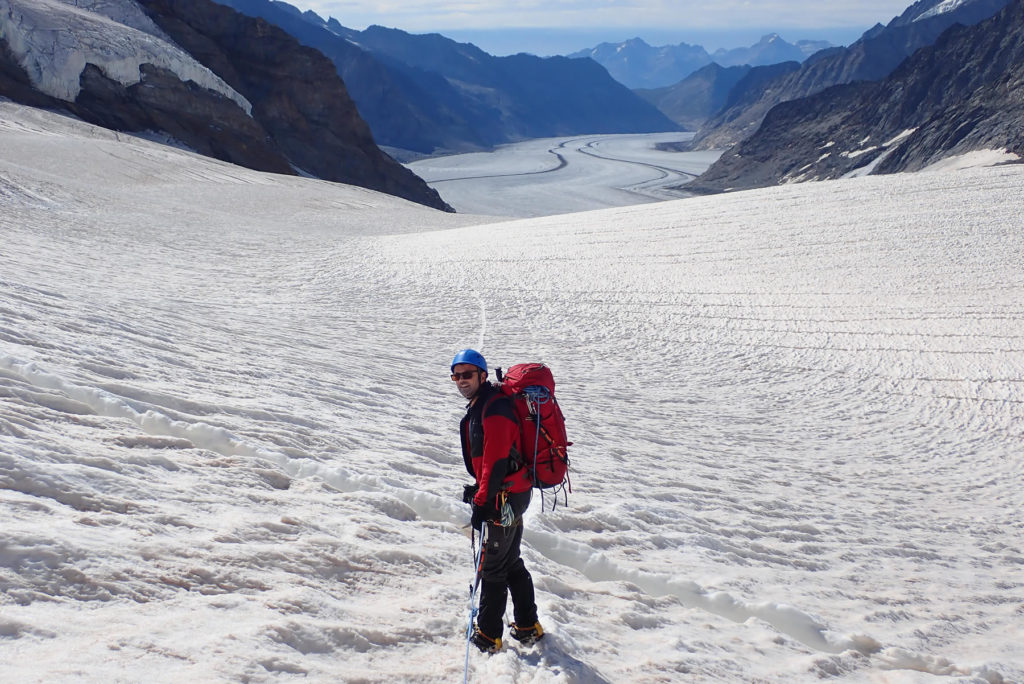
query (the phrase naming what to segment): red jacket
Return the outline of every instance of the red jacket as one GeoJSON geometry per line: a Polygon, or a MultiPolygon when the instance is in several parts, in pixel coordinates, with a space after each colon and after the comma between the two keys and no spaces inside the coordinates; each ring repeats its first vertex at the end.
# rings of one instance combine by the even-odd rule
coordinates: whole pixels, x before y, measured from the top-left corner
{"type": "Polygon", "coordinates": [[[521,466],[520,449],[520,429],[513,407],[512,400],[486,381],[476,395],[476,400],[467,407],[467,412],[460,425],[463,456],[467,470],[475,478],[479,489],[473,500],[476,505],[497,507],[496,496],[504,488],[511,493],[525,492],[531,489],[526,469],[521,466]]]}

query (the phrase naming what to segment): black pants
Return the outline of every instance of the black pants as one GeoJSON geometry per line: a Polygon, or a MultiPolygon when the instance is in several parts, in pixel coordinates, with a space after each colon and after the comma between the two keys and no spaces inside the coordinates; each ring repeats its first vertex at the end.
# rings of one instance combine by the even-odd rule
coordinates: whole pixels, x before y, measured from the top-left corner
{"type": "Polygon", "coordinates": [[[529,504],[531,491],[510,496],[510,502],[517,514],[516,524],[506,528],[488,522],[484,562],[481,575],[481,591],[477,624],[481,632],[490,638],[502,636],[504,629],[503,620],[508,594],[512,597],[514,622],[519,626],[531,626],[538,621],[532,577],[520,557],[520,549],[523,533],[522,513],[529,504]]]}

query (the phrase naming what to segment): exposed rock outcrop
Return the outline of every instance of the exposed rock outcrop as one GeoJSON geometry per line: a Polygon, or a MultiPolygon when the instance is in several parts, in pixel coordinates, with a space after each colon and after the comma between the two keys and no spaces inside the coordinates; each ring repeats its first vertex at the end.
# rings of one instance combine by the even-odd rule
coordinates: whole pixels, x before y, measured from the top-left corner
{"type": "Polygon", "coordinates": [[[283,29],[304,45],[317,49],[330,59],[379,145],[425,154],[442,151],[455,152],[481,150],[504,141],[496,125],[482,126],[472,123],[478,113],[461,110],[450,103],[458,102],[458,94],[446,80],[434,74],[408,74],[396,65],[379,59],[343,35],[350,30],[333,21],[325,22],[317,16],[311,16],[286,3],[267,0],[218,0],[223,4],[249,16],[261,18],[283,29]]]}
{"type": "Polygon", "coordinates": [[[294,172],[287,158],[271,142],[269,134],[258,121],[244,112],[232,101],[213,91],[197,87],[193,82],[184,82],[170,71],[148,64],[140,65],[141,81],[129,87],[107,77],[101,69],[92,64],[87,64],[80,77],[81,90],[76,99],[68,108],[86,121],[119,131],[160,131],[184,143],[196,152],[250,168],[268,172],[290,174],[294,172]]]}

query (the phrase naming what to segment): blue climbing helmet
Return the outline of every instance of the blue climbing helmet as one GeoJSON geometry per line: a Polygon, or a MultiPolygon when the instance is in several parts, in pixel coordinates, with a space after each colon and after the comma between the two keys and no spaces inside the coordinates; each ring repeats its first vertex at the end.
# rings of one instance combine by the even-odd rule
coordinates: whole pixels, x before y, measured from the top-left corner
{"type": "Polygon", "coordinates": [[[478,351],[471,349],[465,349],[456,353],[451,365],[451,371],[454,372],[455,365],[464,364],[469,364],[477,366],[485,372],[488,372],[487,364],[485,359],[478,351]]]}

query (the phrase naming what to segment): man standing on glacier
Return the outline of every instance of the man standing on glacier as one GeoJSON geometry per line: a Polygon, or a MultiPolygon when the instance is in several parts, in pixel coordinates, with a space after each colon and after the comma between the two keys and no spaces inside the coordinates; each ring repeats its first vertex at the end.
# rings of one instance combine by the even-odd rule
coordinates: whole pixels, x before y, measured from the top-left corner
{"type": "Polygon", "coordinates": [[[538,621],[533,580],[520,555],[523,527],[522,515],[530,504],[532,487],[525,468],[520,465],[520,430],[511,400],[487,380],[488,372],[485,358],[476,350],[466,349],[456,353],[451,365],[451,376],[462,396],[469,400],[466,414],[460,424],[462,451],[467,470],[475,479],[475,484],[466,486],[463,501],[472,505],[472,527],[481,532],[484,541],[482,566],[480,570],[481,588],[477,620],[469,640],[483,652],[500,651],[503,620],[507,599],[511,593],[514,621],[510,626],[510,636],[525,644],[533,644],[545,634],[538,621]]]}

